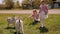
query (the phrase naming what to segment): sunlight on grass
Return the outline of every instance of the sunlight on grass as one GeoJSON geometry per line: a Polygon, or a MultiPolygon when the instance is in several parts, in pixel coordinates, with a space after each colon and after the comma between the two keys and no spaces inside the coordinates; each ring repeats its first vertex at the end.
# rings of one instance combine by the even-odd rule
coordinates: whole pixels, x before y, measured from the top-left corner
{"type": "MultiPolygon", "coordinates": [[[[24,23],[24,30],[25,34],[40,34],[40,29],[39,31],[40,23],[38,23],[34,25],[32,25],[33,19],[29,18],[25,18],[30,15],[28,14],[0,14],[0,34],[14,34],[15,30],[16,29],[6,29],[7,25],[6,17],[7,18],[9,16],[14,16],[12,15],[18,16],[22,17],[20,18],[24,21],[23,25],[24,23]]],[[[43,33],[46,34],[60,34],[60,15],[58,14],[56,15],[52,14],[51,16],[50,14],[48,20],[47,18],[45,23],[46,27],[47,29],[48,27],[48,32],[43,33]]]]}

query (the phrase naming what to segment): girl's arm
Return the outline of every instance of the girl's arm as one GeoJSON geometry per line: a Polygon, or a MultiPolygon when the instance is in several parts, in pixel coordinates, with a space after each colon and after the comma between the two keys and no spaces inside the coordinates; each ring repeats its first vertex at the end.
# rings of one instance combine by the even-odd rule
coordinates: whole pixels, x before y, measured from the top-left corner
{"type": "Polygon", "coordinates": [[[41,10],[40,6],[41,7],[40,5],[39,10],[39,15],[41,11],[41,10]]]}
{"type": "Polygon", "coordinates": [[[48,6],[46,6],[45,16],[46,15],[48,14],[48,6]]]}
{"type": "Polygon", "coordinates": [[[34,15],[32,15],[27,18],[30,18],[34,15]]]}

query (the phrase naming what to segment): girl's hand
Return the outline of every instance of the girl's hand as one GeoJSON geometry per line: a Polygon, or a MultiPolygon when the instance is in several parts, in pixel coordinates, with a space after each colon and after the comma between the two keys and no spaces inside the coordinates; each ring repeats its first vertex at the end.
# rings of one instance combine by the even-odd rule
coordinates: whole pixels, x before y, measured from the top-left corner
{"type": "Polygon", "coordinates": [[[48,11],[47,9],[45,12],[45,15],[47,15],[48,11]]]}

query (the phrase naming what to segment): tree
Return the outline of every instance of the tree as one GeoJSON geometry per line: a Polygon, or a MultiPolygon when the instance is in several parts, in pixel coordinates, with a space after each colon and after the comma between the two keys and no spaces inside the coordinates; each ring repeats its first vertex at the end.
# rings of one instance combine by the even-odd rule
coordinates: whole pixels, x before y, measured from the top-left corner
{"type": "Polygon", "coordinates": [[[16,8],[20,8],[20,5],[18,0],[16,3],[16,8]]]}
{"type": "Polygon", "coordinates": [[[33,8],[39,8],[40,4],[40,0],[34,0],[32,3],[33,8]]]}
{"type": "Polygon", "coordinates": [[[5,4],[7,7],[5,8],[9,9],[12,9],[14,5],[14,4],[13,0],[4,0],[5,4]]]}
{"type": "Polygon", "coordinates": [[[25,9],[29,9],[30,7],[30,1],[28,0],[24,0],[22,3],[22,7],[25,9]]]}

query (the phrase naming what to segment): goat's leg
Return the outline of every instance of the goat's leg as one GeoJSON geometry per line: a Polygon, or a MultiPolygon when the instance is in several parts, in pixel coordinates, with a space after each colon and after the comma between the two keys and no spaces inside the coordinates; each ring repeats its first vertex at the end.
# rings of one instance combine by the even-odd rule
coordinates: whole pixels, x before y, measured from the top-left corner
{"type": "Polygon", "coordinates": [[[15,27],[16,31],[16,34],[18,34],[18,29],[19,28],[15,27]]]}
{"type": "Polygon", "coordinates": [[[8,21],[8,27],[7,25],[8,29],[10,27],[10,23],[8,21]]]}
{"type": "Polygon", "coordinates": [[[19,33],[20,31],[20,24],[19,22],[19,28],[18,26],[19,29],[19,33]]]}
{"type": "Polygon", "coordinates": [[[23,25],[22,27],[22,33],[24,34],[23,25]]]}
{"type": "Polygon", "coordinates": [[[18,34],[19,30],[18,25],[19,24],[15,23],[16,34],[18,34]]]}
{"type": "Polygon", "coordinates": [[[15,27],[15,23],[13,23],[14,25],[14,30],[16,26],[15,27]]]}
{"type": "Polygon", "coordinates": [[[23,22],[24,21],[20,20],[21,29],[23,34],[24,34],[23,23],[23,22]]]}
{"type": "Polygon", "coordinates": [[[21,29],[23,34],[24,34],[23,23],[19,24],[21,25],[21,29]]]}

